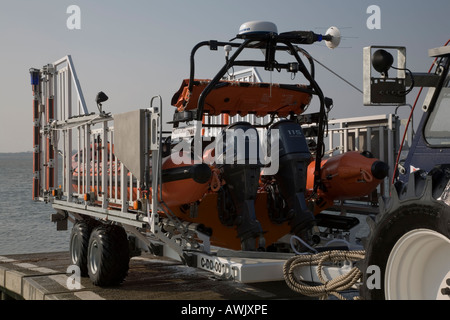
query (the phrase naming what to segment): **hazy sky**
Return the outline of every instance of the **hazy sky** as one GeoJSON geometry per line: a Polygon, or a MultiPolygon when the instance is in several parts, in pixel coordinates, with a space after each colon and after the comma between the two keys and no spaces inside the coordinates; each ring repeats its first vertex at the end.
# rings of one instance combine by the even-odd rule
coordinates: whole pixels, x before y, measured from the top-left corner
{"type": "MultiPolygon", "coordinates": [[[[194,0],[187,1],[175,0],[154,1],[132,0],[122,1],[30,0],[0,1],[0,64],[2,75],[0,79],[0,152],[32,151],[32,95],[28,71],[30,67],[40,68],[68,54],[72,55],[89,110],[97,111],[94,100],[98,91],[104,91],[110,98],[103,108],[112,114],[148,107],[151,96],[162,95],[166,122],[173,111],[169,100],[189,73],[189,57],[192,47],[200,41],[213,39],[227,41],[234,37],[242,23],[252,20],[265,20],[275,22],[279,32],[295,30],[310,30],[323,34],[329,26],[339,26],[343,37],[340,48],[331,51],[322,44],[305,47],[314,57],[362,89],[362,48],[369,45],[401,45],[407,47],[407,66],[414,71],[426,72],[432,61],[428,56],[428,49],[441,46],[450,38],[450,0],[369,0],[277,0],[216,1],[194,0]],[[66,27],[70,15],[66,12],[69,5],[78,5],[81,11],[81,30],[71,30],[66,27]],[[380,29],[369,29],[366,24],[370,16],[366,10],[371,4],[380,7],[380,29]]],[[[331,113],[331,118],[359,116],[394,112],[393,107],[363,107],[361,94],[316,64],[316,77],[325,94],[334,99],[334,108],[331,113]]],[[[224,62],[223,51],[212,52],[203,48],[198,55],[198,78],[212,78],[224,62]]],[[[279,75],[275,72],[272,79],[284,79],[287,75],[279,75]]],[[[263,79],[268,82],[271,75],[261,72],[263,79]]],[[[415,94],[409,94],[408,103],[414,102],[415,94]]],[[[299,75],[296,80],[303,81],[299,75]]]]}

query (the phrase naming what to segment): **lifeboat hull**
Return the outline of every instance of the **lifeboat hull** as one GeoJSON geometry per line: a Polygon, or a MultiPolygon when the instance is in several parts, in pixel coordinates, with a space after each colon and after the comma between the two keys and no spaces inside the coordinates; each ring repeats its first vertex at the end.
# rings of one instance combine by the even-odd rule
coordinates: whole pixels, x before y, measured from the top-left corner
{"type": "MultiPolygon", "coordinates": [[[[352,151],[326,159],[321,161],[321,181],[322,185],[318,191],[318,200],[315,202],[314,215],[332,206],[335,200],[347,200],[361,198],[373,192],[376,188],[388,174],[389,168],[385,163],[375,158],[368,152],[361,152],[352,151]]],[[[307,191],[310,195],[313,193],[314,181],[315,161],[312,161],[308,167],[307,191]]]]}

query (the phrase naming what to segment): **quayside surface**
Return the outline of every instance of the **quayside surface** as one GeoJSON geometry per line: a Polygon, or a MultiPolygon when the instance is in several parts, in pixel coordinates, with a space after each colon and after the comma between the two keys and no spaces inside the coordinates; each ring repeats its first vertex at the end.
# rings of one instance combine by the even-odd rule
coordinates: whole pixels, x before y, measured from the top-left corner
{"type": "Polygon", "coordinates": [[[68,269],[71,264],[69,252],[54,252],[52,253],[42,253],[7,255],[0,256],[0,288],[3,300],[10,297],[17,299],[34,300],[242,300],[313,299],[298,294],[289,289],[284,281],[247,284],[230,281],[215,279],[212,273],[183,265],[179,262],[167,258],[157,257],[147,254],[132,258],[130,262],[130,268],[128,276],[120,286],[104,288],[94,286],[88,278],[81,278],[81,287],[77,289],[68,289],[67,281],[72,275],[68,269]]]}

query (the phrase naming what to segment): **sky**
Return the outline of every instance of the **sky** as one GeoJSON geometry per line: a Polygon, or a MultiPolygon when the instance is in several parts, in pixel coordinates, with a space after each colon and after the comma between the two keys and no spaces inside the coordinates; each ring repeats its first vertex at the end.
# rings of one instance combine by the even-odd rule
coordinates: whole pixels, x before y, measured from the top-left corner
{"type": "MultiPolygon", "coordinates": [[[[169,121],[174,109],[169,102],[184,78],[189,78],[189,56],[194,44],[206,40],[228,41],[236,35],[242,23],[254,20],[270,21],[276,24],[279,32],[298,30],[310,30],[323,34],[331,25],[340,28],[343,37],[339,48],[331,50],[322,43],[304,47],[313,57],[362,90],[362,67],[363,47],[371,45],[398,45],[407,47],[407,68],[417,72],[427,72],[432,62],[427,49],[443,46],[450,37],[450,0],[340,0],[252,0],[240,1],[192,0],[188,1],[176,0],[155,1],[151,0],[80,0],[20,0],[10,1],[0,0],[0,66],[2,73],[0,80],[0,152],[23,152],[32,150],[32,94],[29,77],[30,67],[40,68],[67,55],[72,56],[90,113],[97,110],[95,99],[97,92],[104,91],[110,99],[102,105],[104,110],[113,114],[149,107],[150,99],[157,94],[162,96],[165,121],[169,121]],[[72,4],[80,8],[80,29],[69,29],[67,23],[73,16],[66,11],[72,4]],[[378,6],[380,19],[375,21],[372,11],[367,10],[372,5],[378,6]],[[368,28],[378,22],[377,28],[368,28]]],[[[350,117],[394,113],[394,107],[364,106],[362,94],[320,66],[316,64],[316,79],[326,96],[333,99],[334,105],[329,118],[350,117]]],[[[204,49],[197,54],[197,78],[212,78],[224,63],[224,52],[204,49]]],[[[290,76],[284,72],[260,73],[264,81],[290,82],[290,76]]],[[[407,97],[407,103],[413,104],[417,89],[407,97]]],[[[400,117],[407,117],[409,109],[405,108],[400,117]]],[[[294,81],[306,82],[300,75],[294,81]]]]}

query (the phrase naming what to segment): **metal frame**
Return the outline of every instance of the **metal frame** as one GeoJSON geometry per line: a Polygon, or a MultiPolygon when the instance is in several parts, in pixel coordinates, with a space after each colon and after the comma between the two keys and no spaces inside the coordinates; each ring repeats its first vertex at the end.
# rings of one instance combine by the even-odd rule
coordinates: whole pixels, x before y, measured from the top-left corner
{"type": "Polygon", "coordinates": [[[371,116],[335,119],[328,121],[328,140],[327,149],[330,154],[336,152],[340,154],[350,151],[370,151],[375,157],[389,165],[390,171],[389,177],[384,180],[385,183],[379,185],[380,190],[379,195],[388,195],[389,189],[388,185],[392,178],[395,161],[399,148],[400,138],[401,121],[397,115],[392,114],[378,115],[371,116]]]}
{"type": "Polygon", "coordinates": [[[385,88],[389,87],[391,91],[394,90],[393,85],[397,84],[397,87],[403,87],[403,92],[406,82],[406,47],[390,46],[370,46],[363,49],[363,101],[364,105],[405,105],[405,95],[401,97],[394,102],[388,101],[388,100],[395,96],[390,93],[382,92],[385,88]],[[394,78],[384,75],[381,77],[374,77],[372,70],[372,49],[389,49],[397,51],[397,76],[394,78]],[[381,101],[379,102],[373,102],[375,101],[381,101]]]}
{"type": "MultiPolygon", "coordinates": [[[[270,71],[283,69],[289,72],[301,72],[309,83],[309,88],[312,94],[318,96],[320,104],[318,125],[317,150],[323,150],[323,143],[325,123],[326,105],[326,99],[320,87],[314,78],[314,64],[312,59],[307,54],[306,56],[311,66],[311,70],[308,69],[299,55],[299,52],[305,53],[307,52],[294,44],[312,44],[323,40],[328,41],[332,40],[332,36],[328,35],[323,36],[311,32],[295,31],[280,34],[272,33],[261,33],[241,34],[236,36],[236,38],[243,39],[243,43],[225,42],[220,42],[215,40],[199,42],[191,51],[190,65],[189,91],[192,92],[195,76],[195,54],[202,47],[208,46],[212,50],[216,50],[220,47],[224,47],[224,49],[237,48],[233,55],[229,57],[228,52],[226,58],[226,63],[219,71],[202,92],[199,97],[197,110],[189,112],[189,116],[184,119],[174,120],[174,125],[178,126],[178,122],[195,120],[202,121],[205,102],[207,97],[220,81],[227,73],[229,69],[235,66],[258,67],[262,67],[266,70],[270,71]],[[244,49],[265,49],[265,61],[249,60],[237,60],[244,49]],[[295,62],[285,63],[280,63],[274,59],[276,52],[288,52],[295,58],[295,62]]],[[[321,167],[322,151],[318,151],[315,156],[316,160],[316,165],[314,173],[314,190],[316,192],[321,182],[321,167]]]]}
{"type": "MultiPolygon", "coordinates": [[[[254,125],[265,125],[270,123],[271,119],[270,115],[264,117],[258,120],[255,115],[251,114],[244,116],[237,115],[235,116],[230,116],[227,114],[220,114],[222,115],[215,116],[205,115],[203,120],[202,127],[202,137],[215,137],[222,131],[223,127],[235,122],[241,121],[245,121],[250,123],[254,125]]],[[[259,83],[263,82],[262,78],[256,68],[252,67],[247,69],[236,71],[223,77],[223,80],[231,81],[246,82],[255,83],[259,83]]],[[[261,127],[257,129],[261,132],[261,127]]]]}
{"type": "MultiPolygon", "coordinates": [[[[35,130],[34,153],[35,153],[34,178],[38,181],[33,192],[33,199],[38,200],[44,200],[53,189],[57,187],[58,171],[59,164],[58,157],[58,153],[62,151],[62,166],[70,170],[71,166],[70,159],[64,151],[59,150],[57,145],[60,137],[68,151],[72,149],[72,133],[69,129],[60,136],[56,136],[54,129],[61,121],[69,121],[74,116],[87,115],[88,112],[84,98],[73,63],[71,56],[69,55],[52,64],[48,64],[39,70],[33,69],[39,72],[38,80],[39,85],[33,86],[34,90],[34,124],[35,130]],[[75,88],[77,109],[72,108],[73,88],[75,88]]],[[[71,185],[65,180],[63,184],[67,194],[71,194],[71,185]]]]}

